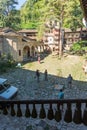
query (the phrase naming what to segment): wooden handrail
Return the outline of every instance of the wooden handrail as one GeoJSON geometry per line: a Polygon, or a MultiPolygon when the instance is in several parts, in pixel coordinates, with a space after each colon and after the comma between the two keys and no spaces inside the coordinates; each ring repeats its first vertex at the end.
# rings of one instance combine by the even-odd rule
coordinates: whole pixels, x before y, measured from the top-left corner
{"type": "Polygon", "coordinates": [[[44,100],[40,99],[42,100],[0,100],[0,104],[3,103],[10,103],[19,104],[17,103],[22,104],[27,104],[25,103],[32,104],[43,104],[41,103],[45,104],[48,104],[53,103],[51,104],[62,103],[87,103],[87,99],[65,99],[61,100],[57,99],[52,99],[44,100]]]}

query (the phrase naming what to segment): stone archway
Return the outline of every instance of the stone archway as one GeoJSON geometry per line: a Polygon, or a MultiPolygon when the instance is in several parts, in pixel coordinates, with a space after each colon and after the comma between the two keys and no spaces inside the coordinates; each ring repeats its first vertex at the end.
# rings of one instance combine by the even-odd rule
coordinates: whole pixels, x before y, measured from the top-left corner
{"type": "Polygon", "coordinates": [[[23,49],[23,59],[25,60],[29,59],[30,55],[30,47],[29,46],[25,46],[23,49]]]}

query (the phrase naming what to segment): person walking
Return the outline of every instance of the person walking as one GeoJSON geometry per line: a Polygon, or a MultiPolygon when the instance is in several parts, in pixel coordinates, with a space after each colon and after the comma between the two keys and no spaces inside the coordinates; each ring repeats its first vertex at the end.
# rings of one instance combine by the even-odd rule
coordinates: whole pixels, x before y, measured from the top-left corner
{"type": "Polygon", "coordinates": [[[48,73],[46,68],[44,74],[45,81],[49,80],[48,79],[48,73]]]}
{"type": "Polygon", "coordinates": [[[72,87],[72,81],[73,79],[70,73],[69,76],[67,78],[67,82],[69,87],[72,87]]]}
{"type": "Polygon", "coordinates": [[[40,64],[40,60],[41,60],[39,55],[38,57],[38,61],[40,64]]]}
{"type": "MultiPolygon", "coordinates": [[[[58,94],[58,99],[62,99],[60,100],[64,99],[64,94],[63,89],[60,89],[60,90],[58,94]]],[[[61,102],[61,108],[63,112],[63,104],[61,102]]]]}
{"type": "Polygon", "coordinates": [[[41,81],[40,80],[39,81],[40,73],[38,69],[36,71],[37,82],[41,81]]]}
{"type": "Polygon", "coordinates": [[[62,89],[61,88],[58,94],[58,99],[64,99],[64,93],[62,89]]]}

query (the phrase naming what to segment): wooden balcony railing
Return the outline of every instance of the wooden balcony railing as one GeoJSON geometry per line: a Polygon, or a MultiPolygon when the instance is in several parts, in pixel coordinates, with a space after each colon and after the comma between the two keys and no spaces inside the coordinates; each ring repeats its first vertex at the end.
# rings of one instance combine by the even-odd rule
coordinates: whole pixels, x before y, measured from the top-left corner
{"type": "Polygon", "coordinates": [[[58,122],[61,122],[59,121],[63,120],[68,123],[73,122],[77,124],[79,124],[84,123],[82,124],[87,125],[87,99],[68,99],[70,100],[65,99],[63,100],[28,100],[12,101],[13,100],[9,101],[0,101],[0,105],[4,106],[3,107],[3,109],[1,109],[1,113],[5,115],[11,114],[9,115],[14,116],[15,116],[19,117],[24,116],[28,118],[33,117],[31,118],[36,118],[38,117],[42,119],[47,118],[50,120],[54,119],[58,122]],[[7,107],[7,104],[9,104],[9,107],[7,107]],[[63,105],[63,110],[62,108],[63,105]]]}

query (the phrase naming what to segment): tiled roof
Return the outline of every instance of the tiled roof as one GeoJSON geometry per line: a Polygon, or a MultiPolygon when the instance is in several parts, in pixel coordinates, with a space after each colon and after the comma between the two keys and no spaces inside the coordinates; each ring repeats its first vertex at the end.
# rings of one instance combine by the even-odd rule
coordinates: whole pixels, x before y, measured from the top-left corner
{"type": "Polygon", "coordinates": [[[37,30],[35,29],[23,29],[17,32],[21,33],[37,33],[37,30]]]}
{"type": "Polygon", "coordinates": [[[37,45],[37,43],[42,44],[39,42],[37,42],[35,36],[30,37],[26,36],[23,35],[18,32],[17,32],[10,28],[0,28],[0,35],[3,36],[8,36],[6,37],[11,36],[21,37],[24,41],[28,42],[32,41],[30,42],[35,42],[37,45]]]}
{"type": "Polygon", "coordinates": [[[0,29],[0,35],[13,36],[19,36],[21,35],[12,29],[7,27],[7,28],[0,29]]]}

